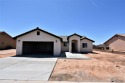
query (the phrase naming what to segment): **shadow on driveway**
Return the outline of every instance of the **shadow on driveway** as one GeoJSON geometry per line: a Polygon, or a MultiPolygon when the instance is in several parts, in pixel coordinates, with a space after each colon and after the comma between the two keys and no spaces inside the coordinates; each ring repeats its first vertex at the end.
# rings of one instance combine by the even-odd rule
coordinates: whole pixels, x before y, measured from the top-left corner
{"type": "Polygon", "coordinates": [[[37,54],[33,55],[35,54],[31,55],[21,55],[11,56],[14,57],[24,57],[37,58],[66,58],[66,56],[65,52],[62,52],[59,56],[49,55],[41,54],[37,54]]]}

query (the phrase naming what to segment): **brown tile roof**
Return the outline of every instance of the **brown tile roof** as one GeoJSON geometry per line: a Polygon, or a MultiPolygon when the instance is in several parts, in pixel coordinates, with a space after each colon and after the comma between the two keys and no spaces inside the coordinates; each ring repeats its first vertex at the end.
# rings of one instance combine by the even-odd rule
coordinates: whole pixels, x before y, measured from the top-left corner
{"type": "Polygon", "coordinates": [[[4,31],[0,31],[0,35],[4,35],[5,34],[12,38],[12,36],[11,36],[7,33],[4,31]]]}
{"type": "Polygon", "coordinates": [[[125,37],[125,34],[115,34],[117,35],[125,37]]]}
{"type": "Polygon", "coordinates": [[[6,33],[4,31],[0,31],[0,33],[6,33]]]}
{"type": "Polygon", "coordinates": [[[62,38],[63,42],[68,42],[68,41],[67,37],[69,36],[59,36],[62,38]]]}
{"type": "Polygon", "coordinates": [[[113,36],[105,42],[102,44],[105,44],[109,41],[116,36],[120,36],[125,37],[125,34],[116,34],[113,36]]]}
{"type": "MultiPolygon", "coordinates": [[[[62,38],[63,42],[68,42],[68,36],[59,36],[62,38]]],[[[81,41],[83,39],[87,39],[93,42],[94,42],[94,41],[84,36],[81,36],[81,41]]]]}

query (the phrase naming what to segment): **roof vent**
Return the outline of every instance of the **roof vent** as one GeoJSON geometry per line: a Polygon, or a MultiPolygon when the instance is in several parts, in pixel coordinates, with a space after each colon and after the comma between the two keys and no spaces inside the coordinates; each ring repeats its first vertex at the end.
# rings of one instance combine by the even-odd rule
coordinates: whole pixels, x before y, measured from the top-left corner
{"type": "Polygon", "coordinates": [[[37,35],[40,35],[40,31],[37,31],[37,35]]]}

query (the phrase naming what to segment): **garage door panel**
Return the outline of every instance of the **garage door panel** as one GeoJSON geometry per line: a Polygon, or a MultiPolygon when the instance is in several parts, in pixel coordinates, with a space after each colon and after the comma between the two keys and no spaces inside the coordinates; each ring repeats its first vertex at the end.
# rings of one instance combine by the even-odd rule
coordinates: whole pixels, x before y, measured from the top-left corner
{"type": "Polygon", "coordinates": [[[23,46],[23,54],[29,54],[31,52],[32,48],[30,44],[31,43],[24,43],[23,46]]]}
{"type": "Polygon", "coordinates": [[[53,56],[53,42],[23,42],[23,54],[52,54],[53,56]]]}

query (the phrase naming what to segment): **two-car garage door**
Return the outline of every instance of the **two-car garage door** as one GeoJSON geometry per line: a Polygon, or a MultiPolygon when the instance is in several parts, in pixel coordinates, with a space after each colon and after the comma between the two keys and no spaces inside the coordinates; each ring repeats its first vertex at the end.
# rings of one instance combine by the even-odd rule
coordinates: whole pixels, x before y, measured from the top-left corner
{"type": "Polygon", "coordinates": [[[42,54],[49,55],[53,55],[53,42],[23,42],[23,54],[26,55],[39,54],[37,55],[42,54]]]}

